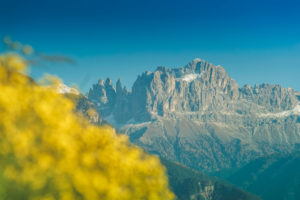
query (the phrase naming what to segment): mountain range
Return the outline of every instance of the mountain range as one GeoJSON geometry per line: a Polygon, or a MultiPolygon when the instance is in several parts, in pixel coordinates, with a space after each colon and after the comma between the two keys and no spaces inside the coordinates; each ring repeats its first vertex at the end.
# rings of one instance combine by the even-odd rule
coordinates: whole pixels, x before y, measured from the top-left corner
{"type": "Polygon", "coordinates": [[[138,76],[132,87],[131,92],[121,85],[120,78],[114,86],[111,79],[101,80],[92,86],[87,95],[88,99],[94,104],[104,120],[116,127],[120,133],[127,134],[132,142],[148,151],[168,160],[181,163],[193,169],[210,172],[224,169],[240,167],[260,157],[278,153],[288,153],[298,150],[300,146],[300,93],[290,88],[284,88],[279,85],[264,84],[251,86],[247,85],[240,87],[235,80],[231,78],[223,67],[214,65],[201,59],[196,59],[181,68],[168,68],[160,66],[153,72],[147,71],[138,76]]]}
{"type": "MultiPolygon", "coordinates": [[[[234,200],[260,200],[259,197],[244,190],[227,182],[213,176],[209,176],[204,173],[193,170],[181,164],[173,162],[163,159],[161,159],[161,163],[165,166],[169,180],[169,184],[170,188],[175,195],[177,200],[225,200],[229,199],[234,200]]],[[[69,87],[63,84],[57,91],[73,101],[75,104],[75,112],[80,115],[88,119],[92,123],[96,125],[101,125],[108,124],[102,118],[100,114],[96,111],[92,117],[89,113],[89,110],[95,110],[95,107],[93,103],[74,89],[69,87]],[[59,89],[61,88],[65,90],[59,89]]]]}

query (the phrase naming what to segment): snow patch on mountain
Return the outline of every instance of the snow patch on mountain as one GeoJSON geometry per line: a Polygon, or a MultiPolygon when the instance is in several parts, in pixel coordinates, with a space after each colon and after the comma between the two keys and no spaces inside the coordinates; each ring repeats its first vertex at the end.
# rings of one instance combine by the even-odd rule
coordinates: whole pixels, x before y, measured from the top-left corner
{"type": "Polygon", "coordinates": [[[68,85],[63,84],[59,84],[57,87],[57,92],[61,94],[74,94],[79,95],[80,93],[77,89],[66,86],[68,85]]]}
{"type": "Polygon", "coordinates": [[[200,62],[203,60],[199,58],[197,58],[193,59],[194,64],[195,63],[200,62]]]}
{"type": "Polygon", "coordinates": [[[193,73],[189,74],[186,74],[181,77],[176,79],[176,80],[180,81],[184,81],[189,83],[190,82],[194,81],[196,79],[201,77],[201,74],[198,74],[193,73]]]}
{"type": "Polygon", "coordinates": [[[278,118],[287,117],[293,115],[300,115],[300,103],[298,103],[293,109],[289,110],[276,113],[270,113],[264,114],[260,114],[260,117],[273,117],[278,118]]]}

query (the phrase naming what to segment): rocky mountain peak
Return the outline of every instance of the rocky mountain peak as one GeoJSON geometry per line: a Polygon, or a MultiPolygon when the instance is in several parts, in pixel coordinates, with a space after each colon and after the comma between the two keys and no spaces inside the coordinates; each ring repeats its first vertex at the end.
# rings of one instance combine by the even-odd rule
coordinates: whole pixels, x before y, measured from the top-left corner
{"type": "MultiPolygon", "coordinates": [[[[166,67],[162,66],[158,66],[155,71],[167,72],[169,69],[166,67]]],[[[149,70],[148,73],[149,75],[149,70]]],[[[151,73],[151,72],[150,71],[150,73],[151,73]]]]}
{"type": "Polygon", "coordinates": [[[198,58],[197,58],[195,59],[190,62],[185,66],[182,68],[187,69],[193,70],[190,72],[194,72],[198,73],[200,72],[200,68],[201,64],[203,64],[207,62],[198,58]]]}
{"type": "Polygon", "coordinates": [[[104,81],[101,77],[98,82],[98,85],[104,86],[104,81]]]}
{"type": "Polygon", "coordinates": [[[194,73],[198,74],[208,72],[211,70],[215,71],[216,66],[210,63],[205,61],[205,60],[198,58],[196,58],[183,67],[182,68],[183,73],[194,73]]]}
{"type": "MultiPolygon", "coordinates": [[[[105,96],[109,103],[105,104],[105,108],[109,108],[110,112],[102,113],[104,117],[110,113],[124,112],[124,110],[131,110],[131,114],[126,117],[122,117],[122,122],[133,120],[138,122],[142,121],[146,121],[160,117],[173,116],[178,112],[198,112],[202,110],[211,109],[212,107],[224,104],[226,99],[236,99],[239,95],[239,89],[237,83],[229,77],[226,71],[221,67],[212,64],[200,59],[195,59],[185,66],[178,68],[169,68],[162,66],[158,66],[154,72],[145,72],[139,75],[132,88],[132,92],[128,92],[126,89],[122,88],[121,81],[118,79],[115,89],[110,79],[105,80],[105,96]],[[116,105],[122,102],[122,106],[116,105]]],[[[90,91],[91,95],[94,92],[90,91]]]]}
{"type": "Polygon", "coordinates": [[[113,84],[111,79],[109,78],[107,78],[105,82],[105,87],[113,87],[113,84]]]}
{"type": "Polygon", "coordinates": [[[196,59],[181,68],[169,68],[160,66],[153,72],[145,72],[138,76],[130,92],[123,88],[120,80],[118,80],[115,87],[110,79],[93,86],[87,97],[94,102],[104,119],[115,126],[122,132],[128,134],[132,142],[141,146],[147,150],[170,160],[181,162],[195,169],[204,169],[208,170],[225,168],[242,165],[262,154],[266,154],[293,149],[300,141],[300,106],[299,102],[300,94],[289,88],[284,88],[278,85],[263,84],[254,86],[246,85],[240,89],[235,80],[231,78],[223,67],[212,64],[200,59],[196,59]]]}
{"type": "MultiPolygon", "coordinates": [[[[94,101],[98,102],[99,106],[99,110],[106,110],[101,114],[105,117],[115,113],[128,113],[122,115],[121,119],[115,119],[114,123],[125,123],[128,121],[143,122],[163,117],[176,117],[180,113],[189,113],[190,116],[195,116],[199,117],[199,113],[208,111],[213,112],[219,110],[226,110],[230,107],[236,107],[235,102],[239,102],[250,101],[259,106],[263,106],[265,110],[271,112],[292,109],[298,102],[297,98],[294,94],[294,91],[283,88],[277,85],[262,84],[252,87],[249,85],[240,88],[234,79],[231,78],[222,66],[216,66],[204,60],[197,58],[181,68],[169,68],[162,66],[158,66],[154,72],[147,71],[141,74],[134,83],[131,92],[122,87],[120,78],[114,87],[111,79],[107,78],[103,88],[103,79],[98,86],[93,86],[94,89],[89,92],[89,97],[94,101]],[[102,99],[100,105],[98,99],[102,99]]],[[[240,109],[236,112],[240,113],[240,109]]]]}
{"type": "Polygon", "coordinates": [[[120,77],[117,81],[116,86],[116,93],[119,93],[123,91],[121,80],[120,77]]]}
{"type": "Polygon", "coordinates": [[[249,100],[256,103],[258,105],[264,106],[268,111],[273,112],[277,111],[278,112],[284,110],[290,110],[294,108],[298,103],[298,99],[295,91],[290,88],[283,88],[282,86],[278,85],[274,85],[263,83],[264,84],[256,85],[253,88],[249,85],[245,85],[244,87],[240,89],[240,94],[241,98],[249,100]]]}

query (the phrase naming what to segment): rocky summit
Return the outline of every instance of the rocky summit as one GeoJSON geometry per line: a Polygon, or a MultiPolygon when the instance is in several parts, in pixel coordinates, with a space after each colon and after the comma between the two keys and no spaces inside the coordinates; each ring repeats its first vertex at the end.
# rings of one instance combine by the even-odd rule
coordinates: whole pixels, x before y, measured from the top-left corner
{"type": "Polygon", "coordinates": [[[122,133],[127,134],[132,142],[142,147],[147,151],[158,155],[169,160],[176,161],[198,170],[212,171],[241,166],[261,156],[282,152],[291,152],[300,148],[300,93],[290,88],[284,88],[278,85],[261,84],[253,86],[247,85],[240,87],[235,80],[231,78],[223,67],[217,66],[200,59],[195,59],[184,67],[171,69],[164,67],[159,67],[153,72],[146,72],[138,76],[130,92],[124,87],[119,79],[115,86],[110,79],[100,81],[91,88],[88,94],[88,99],[92,101],[105,120],[115,126],[122,133]]]}

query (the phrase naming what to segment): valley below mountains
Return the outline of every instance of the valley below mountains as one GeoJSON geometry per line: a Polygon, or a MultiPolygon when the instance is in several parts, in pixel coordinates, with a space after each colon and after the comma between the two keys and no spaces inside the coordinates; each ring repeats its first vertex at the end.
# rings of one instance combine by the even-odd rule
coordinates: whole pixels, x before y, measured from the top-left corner
{"type": "Polygon", "coordinates": [[[300,163],[300,152],[295,152],[291,154],[275,154],[268,156],[259,158],[253,161],[224,178],[233,184],[243,189],[253,193],[260,196],[263,200],[296,200],[300,199],[300,173],[299,169],[300,163]]]}
{"type": "Polygon", "coordinates": [[[132,143],[136,144],[151,153],[156,154],[165,159],[183,164],[193,169],[211,172],[232,168],[238,168],[260,157],[278,153],[290,153],[300,149],[300,93],[290,88],[284,88],[279,85],[264,84],[251,86],[247,85],[240,87],[235,80],[230,77],[223,67],[217,66],[200,59],[196,59],[181,68],[173,68],[159,67],[153,72],[148,71],[138,76],[130,91],[123,87],[119,79],[115,86],[110,79],[105,80],[100,79],[98,83],[94,84],[87,95],[89,101],[93,102],[103,119],[117,128],[119,132],[128,135],[132,143]]]}
{"type": "Polygon", "coordinates": [[[171,162],[163,159],[161,159],[161,163],[166,167],[169,180],[170,189],[174,192],[178,200],[261,200],[261,198],[257,196],[239,188],[227,182],[221,180],[215,177],[211,177],[201,172],[198,172],[178,163],[171,162]]]}

